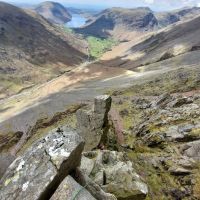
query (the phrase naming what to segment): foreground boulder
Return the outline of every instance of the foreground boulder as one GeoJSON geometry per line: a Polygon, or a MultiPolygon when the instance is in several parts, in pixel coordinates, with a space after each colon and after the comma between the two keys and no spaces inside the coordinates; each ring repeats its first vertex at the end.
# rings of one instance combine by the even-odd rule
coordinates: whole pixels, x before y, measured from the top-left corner
{"type": "Polygon", "coordinates": [[[76,182],[71,176],[67,176],[60,185],[59,187],[53,195],[50,200],[73,200],[71,199],[80,200],[95,200],[95,198],[83,187],[76,182]]]}
{"type": "Polygon", "coordinates": [[[131,161],[127,160],[124,153],[112,151],[105,150],[103,151],[96,151],[84,153],[86,159],[83,163],[84,156],[82,159],[81,170],[87,172],[91,179],[102,188],[105,192],[113,194],[117,197],[117,199],[123,200],[136,199],[140,200],[145,199],[148,192],[147,185],[142,181],[140,177],[135,171],[133,167],[131,161]],[[88,166],[93,166],[92,171],[91,169],[88,171],[86,163],[88,162],[88,166]],[[95,163],[92,165],[88,158],[95,163]]]}
{"type": "Polygon", "coordinates": [[[108,116],[108,112],[110,111],[111,105],[112,100],[110,96],[106,95],[102,95],[95,98],[94,103],[94,108],[91,110],[87,110],[81,109],[77,111],[77,127],[78,131],[80,134],[84,139],[86,143],[85,147],[85,151],[88,151],[94,149],[99,145],[103,138],[104,137],[106,137],[107,130],[108,116]]]}
{"type": "Polygon", "coordinates": [[[84,143],[80,136],[73,130],[66,127],[56,130],[51,131],[47,136],[34,144],[32,146],[24,155],[18,158],[12,163],[3,177],[1,181],[0,188],[0,200],[20,200],[24,199],[29,200],[34,200],[49,199],[58,187],[65,177],[79,166],[81,158],[81,154],[84,147],[84,143]]]}

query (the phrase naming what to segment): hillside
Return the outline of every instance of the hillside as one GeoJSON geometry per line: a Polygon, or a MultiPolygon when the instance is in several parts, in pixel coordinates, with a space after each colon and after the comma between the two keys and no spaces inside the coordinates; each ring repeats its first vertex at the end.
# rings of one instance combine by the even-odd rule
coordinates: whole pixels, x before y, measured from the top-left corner
{"type": "Polygon", "coordinates": [[[124,40],[134,35],[138,35],[147,31],[151,31],[155,29],[157,27],[158,23],[152,11],[148,8],[125,9],[123,9],[125,8],[110,8],[112,9],[107,9],[103,11],[99,14],[91,21],[83,27],[76,29],[75,30],[80,33],[87,35],[91,35],[102,38],[113,37],[117,39],[124,40]]]}
{"type": "Polygon", "coordinates": [[[92,32],[81,32],[86,35],[93,34],[98,37],[97,30],[105,39],[88,36],[88,45],[70,30],[54,24],[34,12],[25,11],[5,3],[0,3],[0,43],[2,47],[0,51],[0,85],[2,89],[0,95],[10,95],[20,91],[20,93],[0,100],[0,200],[7,200],[105,200],[200,200],[200,194],[200,36],[200,16],[194,16],[198,11],[182,11],[177,22],[164,14],[157,20],[154,13],[147,8],[129,9],[116,8],[104,11],[86,26],[76,31],[86,30],[92,32]],[[79,64],[85,59],[85,50],[98,60],[79,64]],[[117,46],[113,47],[114,38],[123,41],[117,46]],[[165,26],[172,24],[162,29],[158,30],[161,23],[165,26]],[[105,50],[109,52],[101,56],[105,50]]]}
{"type": "Polygon", "coordinates": [[[191,7],[187,8],[188,7],[176,10],[165,12],[154,13],[158,21],[159,26],[161,27],[165,27],[171,24],[176,23],[176,22],[185,20],[193,18],[200,14],[200,8],[198,7],[191,7]]]}
{"type": "MultiPolygon", "coordinates": [[[[120,45],[104,55],[102,59],[107,65],[125,67],[131,69],[138,67],[155,63],[165,60],[173,58],[174,60],[179,55],[188,55],[184,53],[194,51],[198,51],[200,42],[199,36],[200,32],[200,17],[193,18],[194,19],[176,24],[177,25],[172,25],[166,28],[156,32],[152,34],[147,35],[139,40],[126,43],[120,45]]],[[[182,62],[181,60],[177,60],[178,64],[182,62]]]]}
{"type": "Polygon", "coordinates": [[[70,21],[71,21],[71,15],[66,8],[62,5],[58,3],[54,2],[47,1],[38,5],[35,9],[36,12],[41,15],[48,20],[53,23],[62,24],[64,24],[70,21]]]}
{"type": "Polygon", "coordinates": [[[0,42],[1,46],[0,51],[0,98],[6,97],[19,92],[24,89],[43,82],[57,76],[65,71],[69,70],[69,68],[82,62],[85,54],[87,44],[80,39],[70,33],[66,32],[57,26],[53,25],[40,16],[32,12],[23,10],[9,4],[1,2],[0,5],[0,42]]]}

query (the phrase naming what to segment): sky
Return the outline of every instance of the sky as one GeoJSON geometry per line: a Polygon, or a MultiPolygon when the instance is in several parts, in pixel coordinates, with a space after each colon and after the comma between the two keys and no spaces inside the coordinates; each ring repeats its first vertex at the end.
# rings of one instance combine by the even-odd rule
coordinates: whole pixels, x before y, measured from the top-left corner
{"type": "MultiPolygon", "coordinates": [[[[106,8],[109,7],[126,7],[131,8],[138,7],[147,6],[156,11],[166,10],[170,10],[183,7],[190,6],[200,6],[200,0],[55,0],[55,1],[63,4],[66,6],[71,6],[84,7],[90,6],[106,8]]],[[[19,3],[32,4],[36,4],[42,2],[42,0],[3,0],[10,3],[18,4],[19,3]]]]}

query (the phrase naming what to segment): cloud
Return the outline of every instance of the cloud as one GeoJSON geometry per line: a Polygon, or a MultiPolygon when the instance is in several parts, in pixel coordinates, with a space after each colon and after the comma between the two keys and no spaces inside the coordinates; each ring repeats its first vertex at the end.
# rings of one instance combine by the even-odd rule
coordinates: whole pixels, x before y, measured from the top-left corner
{"type": "MultiPolygon", "coordinates": [[[[171,10],[187,6],[199,6],[200,8],[200,0],[109,0],[105,1],[99,0],[54,0],[61,3],[62,3],[67,6],[68,5],[84,5],[89,6],[87,5],[93,6],[110,7],[127,7],[131,8],[138,7],[147,6],[156,11],[167,10],[171,10]]],[[[26,2],[35,4],[39,2],[46,1],[44,0],[28,0],[30,1],[24,0],[3,0],[6,1],[19,2],[28,3],[26,2]]]]}
{"type": "Polygon", "coordinates": [[[145,0],[145,3],[149,4],[153,4],[154,2],[154,0],[145,0]]]}

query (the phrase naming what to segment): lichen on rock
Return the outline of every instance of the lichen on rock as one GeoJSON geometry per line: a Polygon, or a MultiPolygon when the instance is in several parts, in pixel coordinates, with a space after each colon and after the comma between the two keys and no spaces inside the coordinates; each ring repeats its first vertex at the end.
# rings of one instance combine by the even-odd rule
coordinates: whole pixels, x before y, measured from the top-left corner
{"type": "Polygon", "coordinates": [[[12,199],[20,200],[24,199],[29,200],[34,200],[49,199],[54,192],[62,181],[71,171],[75,170],[77,166],[79,166],[81,158],[81,153],[84,147],[84,142],[80,136],[73,130],[66,127],[63,127],[58,129],[52,130],[47,136],[40,140],[34,143],[32,147],[26,151],[24,155],[19,157],[12,163],[3,177],[1,181],[0,190],[0,199],[3,200],[14,200],[12,199]]]}

